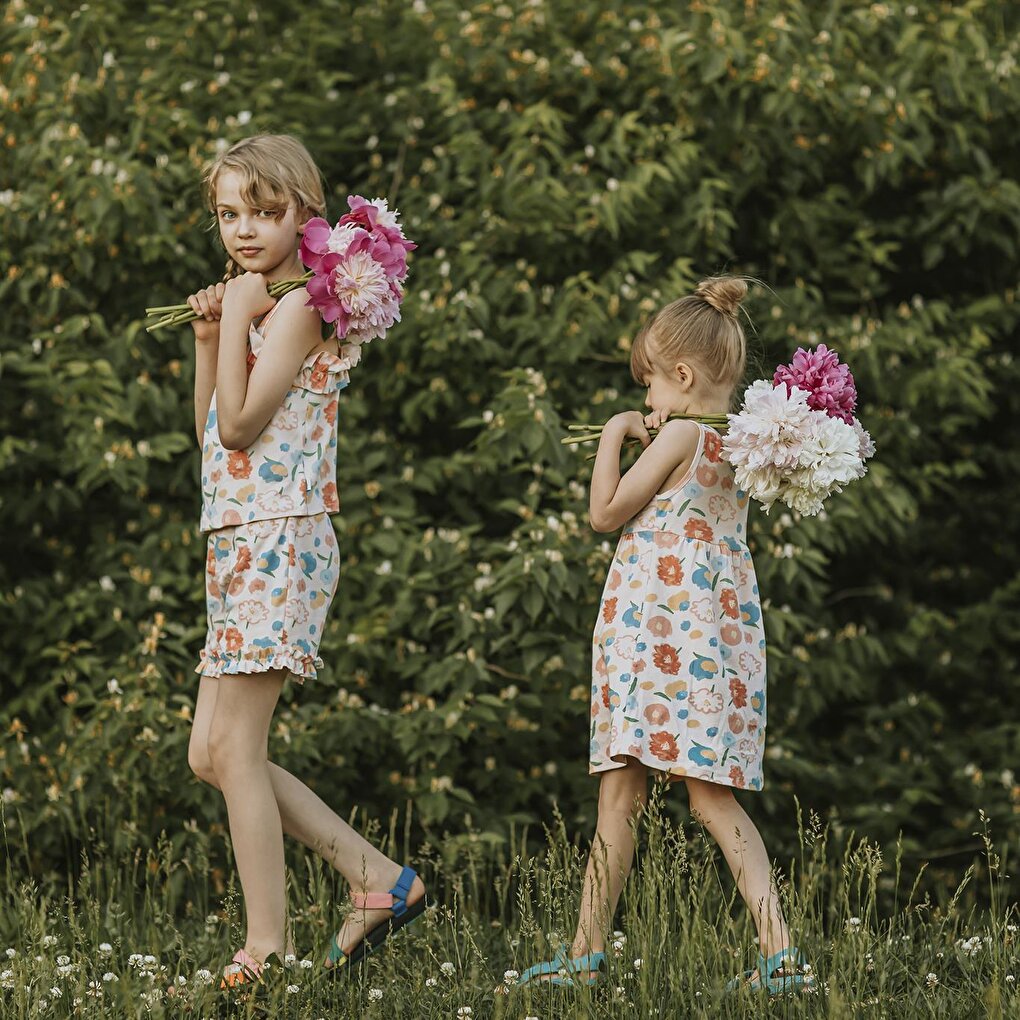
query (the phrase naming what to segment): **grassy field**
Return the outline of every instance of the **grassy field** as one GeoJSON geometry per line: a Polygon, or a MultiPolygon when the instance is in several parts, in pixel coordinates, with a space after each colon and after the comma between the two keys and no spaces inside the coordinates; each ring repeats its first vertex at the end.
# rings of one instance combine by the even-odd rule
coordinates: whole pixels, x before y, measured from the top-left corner
{"type": "MultiPolygon", "coordinates": [[[[722,995],[726,980],[754,962],[754,934],[715,844],[700,827],[672,824],[654,795],[642,829],[637,866],[621,901],[606,979],[595,989],[514,988],[516,973],[551,955],[557,943],[572,936],[584,860],[582,849],[559,822],[548,830],[541,852],[528,852],[528,833],[519,831],[504,845],[470,834],[410,854],[438,904],[351,977],[335,980],[319,968],[344,897],[335,876],[310,855],[290,859],[290,903],[297,956],[254,995],[229,998],[218,990],[219,971],[243,938],[238,891],[228,872],[210,862],[227,859],[225,835],[189,830],[152,848],[123,824],[105,836],[97,833],[65,888],[45,888],[17,877],[22,848],[7,846],[0,932],[0,1001],[3,1018],[227,1016],[411,1018],[718,1017],[1012,1017],[1020,1015],[1018,909],[1003,900],[1005,862],[985,830],[985,852],[955,889],[919,894],[921,874],[907,875],[875,846],[859,839],[836,853],[816,817],[800,827],[800,855],[780,868],[780,885],[790,925],[818,980],[814,992],[769,999],[760,994],[722,995]],[[892,906],[882,911],[880,889],[892,890],[892,906]]],[[[388,833],[371,832],[408,859],[410,818],[392,818],[388,833]]]]}

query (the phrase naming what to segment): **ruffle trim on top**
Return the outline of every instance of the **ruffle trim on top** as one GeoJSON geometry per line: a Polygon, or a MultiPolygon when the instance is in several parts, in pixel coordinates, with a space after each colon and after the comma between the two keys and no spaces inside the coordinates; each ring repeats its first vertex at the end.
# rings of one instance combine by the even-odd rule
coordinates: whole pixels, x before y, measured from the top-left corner
{"type": "Polygon", "coordinates": [[[276,669],[287,669],[298,679],[317,679],[317,670],[325,665],[322,658],[307,652],[299,645],[264,647],[250,646],[235,652],[225,652],[215,647],[203,649],[200,653],[200,662],[194,672],[204,675],[228,675],[261,673],[276,669]]]}
{"type": "Polygon", "coordinates": [[[340,357],[329,351],[321,351],[309,357],[299,370],[295,380],[295,384],[312,392],[323,393],[330,393],[343,388],[349,384],[349,372],[357,364],[359,351],[355,346],[353,357],[348,354],[349,344],[341,348],[346,356],[340,357]]]}

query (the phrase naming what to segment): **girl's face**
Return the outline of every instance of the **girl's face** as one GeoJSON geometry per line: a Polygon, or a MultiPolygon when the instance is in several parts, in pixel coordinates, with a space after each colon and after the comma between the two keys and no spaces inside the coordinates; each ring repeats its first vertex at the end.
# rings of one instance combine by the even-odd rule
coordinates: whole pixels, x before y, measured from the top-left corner
{"type": "Polygon", "coordinates": [[[304,222],[300,220],[292,202],[281,216],[277,210],[258,209],[249,206],[240,195],[241,177],[233,171],[224,171],[216,180],[216,211],[221,239],[228,253],[242,270],[261,273],[267,276],[271,282],[299,274],[300,266],[297,249],[304,222]]]}

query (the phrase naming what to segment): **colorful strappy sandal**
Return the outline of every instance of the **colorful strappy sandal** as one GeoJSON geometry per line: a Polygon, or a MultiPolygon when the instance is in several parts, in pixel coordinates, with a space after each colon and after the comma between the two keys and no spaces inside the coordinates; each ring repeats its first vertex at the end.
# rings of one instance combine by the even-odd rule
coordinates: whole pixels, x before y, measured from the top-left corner
{"type": "Polygon", "coordinates": [[[605,960],[605,952],[590,953],[581,957],[569,959],[565,948],[561,946],[551,961],[544,961],[534,965],[524,972],[518,980],[518,985],[538,984],[549,985],[556,987],[575,987],[581,984],[592,986],[598,982],[605,960]]]}
{"type": "Polygon", "coordinates": [[[264,963],[260,963],[241,947],[234,955],[230,964],[224,972],[220,985],[221,990],[231,990],[264,983],[263,971],[276,954],[270,954],[264,963]]]}
{"type": "Polygon", "coordinates": [[[426,894],[410,905],[406,902],[417,874],[412,868],[405,866],[393,888],[387,893],[351,893],[351,900],[356,910],[391,909],[394,915],[368,931],[349,953],[345,953],[337,941],[337,932],[333,935],[329,952],[323,967],[335,973],[346,966],[357,963],[382,944],[399,929],[410,924],[422,915],[428,905],[426,894]]]}
{"type": "Polygon", "coordinates": [[[773,977],[776,971],[784,969],[784,964],[791,964],[799,968],[801,964],[801,953],[797,947],[791,946],[781,950],[767,959],[759,952],[757,962],[758,979],[748,982],[754,971],[749,969],[739,977],[731,979],[724,988],[730,994],[746,984],[751,991],[758,991],[764,989],[770,994],[778,994],[813,987],[815,978],[809,974],[796,972],[778,977],[773,977]]]}

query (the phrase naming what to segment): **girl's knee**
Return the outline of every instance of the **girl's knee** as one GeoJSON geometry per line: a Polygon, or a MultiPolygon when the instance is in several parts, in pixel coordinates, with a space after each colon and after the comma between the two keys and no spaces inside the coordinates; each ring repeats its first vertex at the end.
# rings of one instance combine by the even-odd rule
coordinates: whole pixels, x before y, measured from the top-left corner
{"type": "Polygon", "coordinates": [[[600,786],[599,804],[601,810],[632,810],[643,805],[647,795],[647,769],[642,763],[630,759],[624,767],[603,773],[600,786]]]}
{"type": "Polygon", "coordinates": [[[692,813],[698,821],[704,822],[710,820],[712,812],[735,802],[731,788],[725,785],[688,777],[686,783],[688,790],[689,802],[692,813]]]}
{"type": "Polygon", "coordinates": [[[219,722],[215,717],[210,728],[207,747],[209,759],[214,773],[219,779],[229,779],[230,775],[247,774],[260,761],[265,761],[265,748],[259,753],[253,745],[251,740],[228,721],[219,722]]]}
{"type": "Polygon", "coordinates": [[[198,741],[192,740],[188,749],[188,765],[195,776],[201,780],[211,785],[217,785],[215,771],[208,748],[207,743],[200,745],[198,741]]]}

